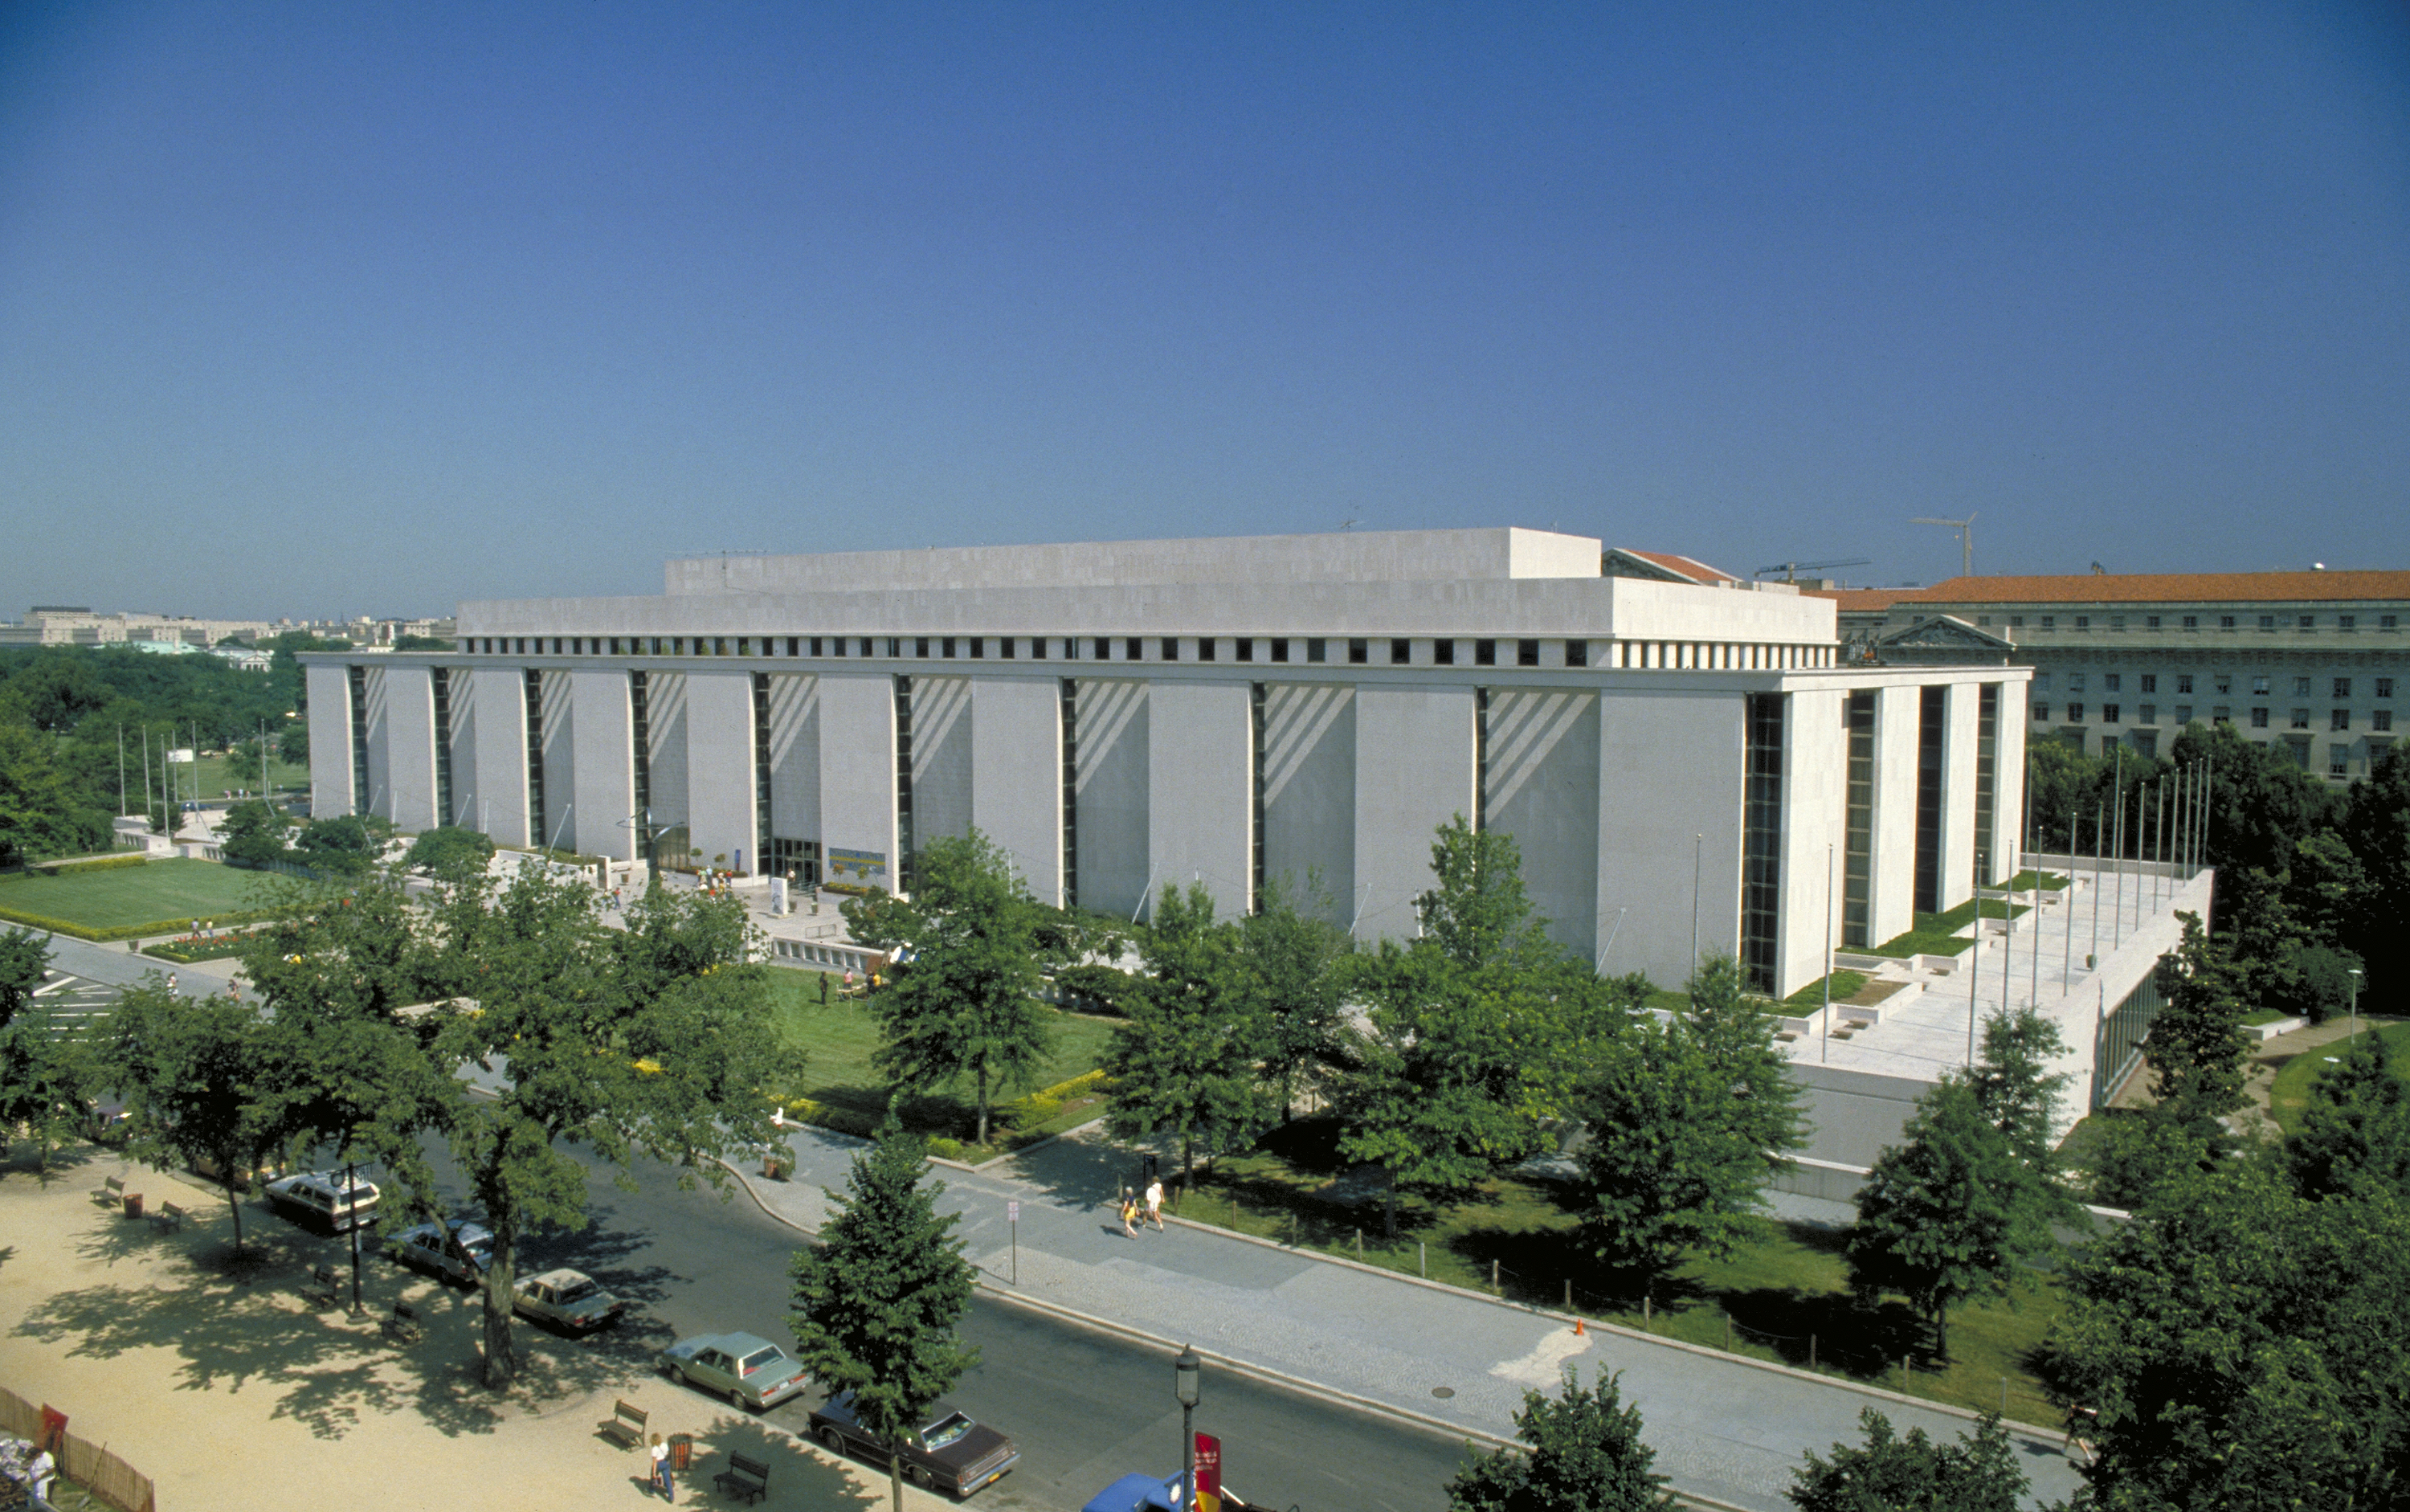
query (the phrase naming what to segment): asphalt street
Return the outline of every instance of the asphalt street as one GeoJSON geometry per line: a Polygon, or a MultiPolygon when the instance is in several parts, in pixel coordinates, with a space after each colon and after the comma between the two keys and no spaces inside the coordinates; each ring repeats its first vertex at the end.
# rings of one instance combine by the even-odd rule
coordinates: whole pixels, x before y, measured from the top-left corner
{"type": "MultiPolygon", "coordinates": [[[[1024,1456],[1010,1476],[972,1499],[976,1505],[1072,1509],[1126,1472],[1169,1475],[1177,1468],[1182,1432],[1169,1357],[980,1297],[960,1329],[981,1359],[949,1397],[957,1406],[1013,1434],[1024,1456]]],[[[641,1169],[633,1194],[617,1189],[602,1170],[590,1185],[592,1227],[581,1234],[542,1237],[524,1246],[522,1274],[552,1265],[575,1265],[621,1293],[643,1298],[650,1322],[668,1336],[742,1329],[791,1347],[787,1267],[800,1236],[763,1214],[743,1192],[680,1191],[666,1167],[641,1169]]],[[[1445,1505],[1445,1485],[1464,1455],[1461,1442],[1235,1376],[1208,1374],[1196,1427],[1223,1440],[1227,1482],[1250,1501],[1310,1512],[1435,1512],[1445,1505]]],[[[768,1414],[768,1420],[802,1433],[815,1395],[808,1394],[768,1414]]]]}

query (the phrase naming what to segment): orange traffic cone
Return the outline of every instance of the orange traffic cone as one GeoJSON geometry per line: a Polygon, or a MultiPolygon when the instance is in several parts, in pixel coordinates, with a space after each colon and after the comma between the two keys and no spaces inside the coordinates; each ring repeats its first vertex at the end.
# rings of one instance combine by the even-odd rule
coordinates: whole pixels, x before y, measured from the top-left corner
{"type": "Polygon", "coordinates": [[[1575,1320],[1575,1333],[1576,1337],[1586,1336],[1583,1319],[1577,1314],[1575,1320]]]}

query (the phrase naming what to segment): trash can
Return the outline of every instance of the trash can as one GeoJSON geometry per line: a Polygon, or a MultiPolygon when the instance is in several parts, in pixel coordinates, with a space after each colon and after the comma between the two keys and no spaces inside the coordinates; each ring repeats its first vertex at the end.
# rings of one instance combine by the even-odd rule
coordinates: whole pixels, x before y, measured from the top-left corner
{"type": "Polygon", "coordinates": [[[126,1218],[138,1219],[143,1216],[143,1205],[144,1199],[142,1194],[135,1192],[125,1192],[123,1198],[123,1214],[126,1218]]]}
{"type": "Polygon", "coordinates": [[[690,1469],[692,1451],[692,1435],[688,1433],[672,1433],[667,1440],[669,1467],[673,1472],[685,1473],[690,1469]]]}

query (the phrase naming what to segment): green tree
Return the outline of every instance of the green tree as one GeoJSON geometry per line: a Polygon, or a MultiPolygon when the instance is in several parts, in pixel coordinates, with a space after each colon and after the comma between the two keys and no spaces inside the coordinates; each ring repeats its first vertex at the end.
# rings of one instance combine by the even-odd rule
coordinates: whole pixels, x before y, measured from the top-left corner
{"type": "Polygon", "coordinates": [[[1245,1145],[1269,1123],[1269,1110],[1257,1071],[1266,1019],[1257,987],[1241,956],[1240,929],[1215,921],[1213,901],[1200,882],[1185,891],[1167,887],[1160,898],[1142,950],[1152,972],[1125,1007],[1126,1020],[1114,1027],[1103,1066],[1111,1081],[1108,1124],[1114,1135],[1127,1140],[1168,1131],[1181,1139],[1183,1191],[1188,1185],[1195,1146],[1201,1140],[1209,1153],[1245,1145]]]}
{"type": "Polygon", "coordinates": [[[169,1161],[211,1174],[224,1187],[233,1218],[236,1253],[242,1253],[240,1192],[250,1173],[280,1144],[282,1137],[272,1083],[274,1051],[255,1005],[226,997],[181,998],[154,977],[122,995],[109,1016],[105,1072],[126,1099],[129,1149],[145,1159],[169,1161]]]}
{"type": "Polygon", "coordinates": [[[2001,1132],[2012,1153],[2035,1178],[2028,1190],[2051,1221],[2073,1221],[2080,1205],[2060,1180],[2064,1168],[2058,1151],[2060,1108],[2072,1074],[2050,1069],[2068,1051],[2056,1025],[2031,1006],[1987,1015],[1982,1025],[1982,1056],[1969,1076],[1970,1084],[1984,1116],[2001,1132]]]}
{"type": "Polygon", "coordinates": [[[1953,1071],[1922,1098],[1904,1130],[1907,1143],[1883,1149],[1856,1198],[1857,1218],[1845,1245],[1852,1287],[1867,1300],[1886,1291],[1901,1294],[1931,1325],[1935,1356],[1948,1359],[1948,1312],[1965,1298],[1981,1293],[2005,1294],[2021,1262],[2049,1247],[2045,1205],[2035,1191],[2040,1182],[1985,1114],[1971,1084],[1953,1071]]]}
{"type": "Polygon", "coordinates": [[[292,825],[284,814],[264,800],[251,800],[236,804],[228,809],[221,828],[223,855],[226,861],[263,866],[290,857],[287,839],[292,825]]]}
{"type": "Polygon", "coordinates": [[[285,723],[276,737],[277,759],[285,764],[307,767],[310,762],[310,745],[309,723],[306,719],[296,719],[285,723]]]}
{"type": "Polygon", "coordinates": [[[1913,1426],[1904,1439],[1896,1438],[1886,1416],[1868,1406],[1859,1416],[1866,1435],[1864,1447],[1836,1443],[1829,1461],[1809,1451],[1785,1495],[1799,1512],[2017,1512],[2029,1480],[2017,1463],[2014,1446],[1996,1414],[1982,1416],[1972,1437],[1962,1434],[1952,1444],[1938,1444],[1913,1426]]]}
{"type": "Polygon", "coordinates": [[[1299,1095],[1318,1092],[1328,1071],[1340,1063],[1343,1022],[1343,967],[1354,943],[1343,929],[1314,912],[1301,911],[1283,880],[1270,879],[1259,894],[1256,911],[1241,922],[1240,945],[1244,965],[1256,982],[1264,1010],[1259,1075],[1278,1098],[1280,1121],[1289,1122],[1299,1095]]]}
{"type": "Polygon", "coordinates": [[[2093,1202],[2130,1210],[2146,1204],[2161,1187],[2182,1172],[2209,1170],[2231,1151],[2232,1141],[2214,1119],[2169,1103],[2136,1109],[2109,1109],[2096,1114],[2088,1131],[2090,1137],[2075,1159],[2093,1202]]]}
{"type": "Polygon", "coordinates": [[[486,869],[496,850],[491,839],[477,830],[454,825],[442,825],[421,832],[402,859],[401,865],[408,870],[423,871],[450,882],[464,880],[486,869]]]}
{"type": "Polygon", "coordinates": [[[2243,1106],[2243,1063],[2249,1048],[2239,1027],[2244,1010],[2240,974],[2227,948],[2205,934],[2197,914],[2179,911],[2184,932],[2178,950],[2161,960],[2156,978],[2162,1004],[2152,1023],[2150,1038],[2154,1089],[2158,1099],[2211,1115],[2224,1114],[2243,1106]]]}
{"type": "Polygon", "coordinates": [[[1587,969],[1566,962],[1530,907],[1520,880],[1518,852],[1510,836],[1470,831],[1460,816],[1440,830],[1432,853],[1438,886],[1416,900],[1424,933],[1409,946],[1386,939],[1375,952],[1352,957],[1349,977],[1369,1008],[1369,1027],[1356,1045],[1357,1067],[1340,1089],[1343,1155],[1382,1167],[1387,1178],[1386,1229],[1394,1238],[1398,1191],[1460,1194],[1497,1170],[1538,1153],[1546,1122],[1572,1113],[1582,1069],[1620,1023],[1612,990],[1587,969]]]}
{"type": "Polygon", "coordinates": [[[2142,1512],[2214,1507],[2227,1512],[2332,1512],[2400,1505],[2410,1483],[2410,1214],[2398,1192],[2372,1188],[2316,1200],[2296,1193],[2274,1157],[2255,1153],[2208,1172],[2183,1172],[2128,1223],[2109,1230],[2075,1258],[2069,1279],[2069,1301],[2045,1344],[2044,1375],[2058,1401],[2097,1413],[2096,1457],[2084,1472],[2095,1505],[2142,1512]]]}
{"type": "Polygon", "coordinates": [[[2374,763],[2369,778],[2351,788],[2341,833],[2352,852],[2361,885],[2351,925],[2343,942],[2366,959],[2371,985],[2382,981],[2389,991],[2399,991],[2410,962],[2410,946],[2398,922],[2410,916],[2410,748],[2396,745],[2374,763]]]}
{"type": "Polygon", "coordinates": [[[34,994],[46,976],[51,952],[43,937],[22,929],[0,933],[0,1156],[15,1129],[22,1127],[36,1145],[37,1165],[45,1170],[51,1148],[71,1139],[84,1110],[91,1071],[84,1045],[58,1029],[36,1005],[34,994]]]}
{"type": "Polygon", "coordinates": [[[292,858],[327,876],[362,876],[373,867],[389,826],[369,816],[352,815],[310,820],[302,825],[294,838],[292,858]]]}
{"type": "Polygon", "coordinates": [[[922,1426],[927,1409],[977,1360],[977,1351],[962,1345],[954,1330],[968,1306],[976,1280],[954,1230],[959,1215],[936,1214],[933,1199],[945,1189],[940,1182],[921,1183],[926,1160],[921,1141],[903,1132],[892,1113],[873,1147],[854,1156],[844,1196],[831,1194],[835,1209],[820,1228],[820,1248],[799,1250],[791,1264],[794,1307],[790,1318],[801,1361],[831,1396],[848,1392],[861,1426],[887,1444],[893,1506],[903,1512],[901,1440],[922,1426]]]}
{"type": "Polygon", "coordinates": [[[1666,1477],[1653,1472],[1655,1450],[1643,1441],[1640,1409],[1619,1402],[1619,1374],[1583,1388],[1570,1367],[1555,1400],[1530,1389],[1514,1419],[1526,1452],[1503,1447],[1467,1461],[1448,1486],[1451,1512],[1670,1512],[1679,1505],[1664,1489],[1666,1477]]]}
{"type": "Polygon", "coordinates": [[[2382,1040],[2374,1034],[2353,1038],[2337,1063],[2312,1082],[2298,1129],[2286,1141],[2285,1156],[2298,1190],[2320,1199],[2372,1184],[2410,1194],[2410,1086],[2388,1067],[2382,1040]]]}
{"type": "Polygon", "coordinates": [[[870,1001],[882,1038],[873,1062],[898,1087],[921,1092],[966,1078],[974,1090],[978,1143],[987,1142],[993,1097],[997,1088],[1025,1085],[1043,1065],[1053,1043],[1052,1010],[1038,998],[1042,965],[1037,938],[1038,909],[1000,848],[975,830],[934,841],[913,856],[915,891],[908,900],[883,894],[843,906],[855,938],[882,949],[907,948],[893,968],[893,980],[870,1001]]]}
{"type": "Polygon", "coordinates": [[[110,842],[109,813],[64,758],[56,742],[22,721],[0,719],[0,865],[12,865],[30,858],[71,854],[105,849],[110,842]]]}
{"type": "Polygon", "coordinates": [[[1589,1206],[1584,1231],[1594,1254],[1612,1266],[1639,1272],[1652,1292],[1656,1279],[1693,1250],[1720,1259],[1734,1253],[1749,1233],[1749,1214],[1763,1210],[1766,1179],[1786,1164],[1783,1153],[1805,1142],[1797,1105],[1800,1095],[1775,1050],[1772,1021],[1739,992],[1737,965],[1727,956],[1706,960],[1691,982],[1691,1009],[1661,1025],[1643,1018],[1605,1049],[1581,1099],[1589,1138],[1578,1155],[1589,1206]]]}
{"type": "Polygon", "coordinates": [[[485,881],[447,888],[434,921],[446,954],[437,967],[475,1007],[440,1011],[433,1045],[439,1066],[472,1062],[501,1077],[493,1095],[456,1104],[449,1129],[451,1149],[496,1238],[484,1288],[486,1384],[505,1388],[518,1369],[511,1303],[520,1236],[542,1223],[577,1229],[586,1223],[587,1172],[563,1146],[582,1146],[626,1174],[637,1155],[677,1166],[681,1185],[727,1183],[719,1157],[766,1148],[773,1136],[767,1088],[794,1072],[777,1048],[768,1015],[763,967],[748,963],[749,935],[741,902],[681,893],[651,893],[628,909],[620,931],[602,925],[591,886],[527,868],[499,890],[485,881]]]}

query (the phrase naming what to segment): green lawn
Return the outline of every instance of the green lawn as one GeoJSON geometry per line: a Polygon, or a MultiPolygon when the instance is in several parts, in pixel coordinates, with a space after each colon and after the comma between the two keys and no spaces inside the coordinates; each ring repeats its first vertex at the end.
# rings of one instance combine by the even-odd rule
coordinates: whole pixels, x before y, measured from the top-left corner
{"type": "MultiPolygon", "coordinates": [[[[198,791],[203,800],[216,800],[237,787],[256,795],[260,789],[261,773],[256,761],[204,753],[197,759],[198,791]]],[[[289,764],[271,758],[267,775],[275,791],[297,789],[306,791],[309,784],[309,768],[304,764],[289,764]]],[[[189,770],[178,767],[178,776],[190,783],[189,770]]]]}
{"type": "MultiPolygon", "coordinates": [[[[2279,1069],[2271,1088],[2271,1112],[2280,1127],[2290,1132],[2304,1107],[2312,1082],[2344,1054],[2344,1041],[2340,1040],[2296,1054],[2279,1069]]],[[[2396,1076],[2410,1082],[2410,1021],[2374,1027],[2363,1025],[2363,1034],[2375,1033],[2386,1047],[2388,1065],[2396,1076]]]]}
{"type": "MultiPolygon", "coordinates": [[[[1259,1151],[1215,1159],[1180,1209],[1183,1216],[1477,1289],[1496,1288],[1509,1298],[1554,1308],[1565,1306],[1567,1282],[1582,1314],[1636,1329],[1645,1326],[1640,1297],[1582,1252],[1565,1194],[1543,1184],[1508,1180],[1490,1182],[1470,1201],[1437,1205],[1412,1197],[1401,1202],[1399,1241],[1385,1243],[1380,1184],[1366,1172],[1349,1172],[1335,1150],[1335,1128],[1324,1120],[1304,1120],[1269,1136],[1259,1151]]],[[[1978,1409],[1998,1409],[2006,1377],[2010,1417],[2044,1425],[2058,1420],[2027,1360],[2064,1304],[2046,1283],[2002,1301],[1965,1305],[1951,1315],[1951,1361],[1945,1370],[1924,1358],[1925,1331],[1897,1299],[1863,1308],[1847,1289],[1840,1234],[1766,1222],[1759,1226],[1760,1239],[1727,1262],[1692,1261],[1662,1285],[1645,1325],[1661,1335],[1807,1368],[1822,1371],[1899,1388],[1902,1353],[1917,1355],[1910,1391],[1978,1409]]]]}
{"type": "MultiPolygon", "coordinates": [[[[871,1062],[878,1039],[875,1022],[865,1003],[837,997],[823,1008],[819,996],[821,973],[779,968],[771,972],[774,1021],[785,1042],[806,1050],[810,1057],[802,1084],[791,1090],[836,1111],[875,1121],[886,1106],[889,1091],[871,1062]]],[[[1055,1051],[1028,1086],[999,1089],[991,1094],[995,1104],[1079,1077],[1098,1065],[1115,1020],[1048,1010],[1056,1025],[1055,1051]]],[[[974,1131],[975,1114],[966,1083],[939,1096],[908,1099],[903,1111],[907,1125],[933,1133],[967,1141],[974,1131]]],[[[1066,1112],[1076,1123],[1080,1112],[1094,1117],[1092,1107],[1066,1112]]]]}
{"type": "Polygon", "coordinates": [[[267,874],[229,867],[205,860],[179,858],[151,861],[138,866],[103,868],[52,878],[36,874],[0,879],[0,909],[100,929],[164,921],[221,916],[267,906],[267,874]]]}

